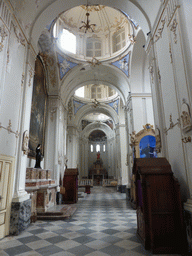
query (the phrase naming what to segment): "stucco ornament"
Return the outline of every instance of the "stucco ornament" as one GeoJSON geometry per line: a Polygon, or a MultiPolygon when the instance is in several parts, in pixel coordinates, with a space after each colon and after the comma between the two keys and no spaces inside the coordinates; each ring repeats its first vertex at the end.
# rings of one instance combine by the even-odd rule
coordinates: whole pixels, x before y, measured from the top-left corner
{"type": "Polygon", "coordinates": [[[177,36],[176,32],[177,26],[178,24],[176,19],[174,19],[172,25],[170,26],[170,30],[173,32],[174,36],[174,43],[177,44],[177,36]]]}
{"type": "Polygon", "coordinates": [[[126,59],[121,60],[119,61],[120,65],[120,69],[127,71],[128,69],[128,61],[127,63],[126,59]]]}
{"type": "Polygon", "coordinates": [[[23,153],[27,155],[29,150],[28,146],[29,142],[29,132],[27,129],[26,132],[25,130],[23,134],[22,149],[23,153]]]}
{"type": "Polygon", "coordinates": [[[4,26],[0,27],[0,35],[1,39],[0,44],[0,53],[3,49],[4,45],[3,43],[5,39],[8,35],[5,30],[5,26],[3,25],[4,26]]]}
{"type": "Polygon", "coordinates": [[[138,142],[137,138],[136,137],[136,131],[133,131],[131,135],[130,133],[130,139],[131,141],[130,146],[135,146],[138,142]]]}
{"type": "Polygon", "coordinates": [[[69,68],[70,70],[70,65],[65,58],[62,63],[60,63],[61,70],[64,75],[66,73],[69,68]]]}
{"type": "Polygon", "coordinates": [[[163,31],[164,29],[165,23],[165,19],[162,19],[159,25],[159,28],[158,28],[154,38],[155,40],[156,43],[162,36],[163,31]]]}
{"type": "Polygon", "coordinates": [[[161,129],[157,128],[155,130],[156,146],[156,152],[159,153],[161,152],[161,141],[160,130],[161,129]]]}
{"type": "Polygon", "coordinates": [[[183,99],[183,103],[181,109],[181,128],[184,133],[185,133],[191,130],[192,128],[192,122],[190,110],[189,105],[187,104],[185,99],[183,99]]]}

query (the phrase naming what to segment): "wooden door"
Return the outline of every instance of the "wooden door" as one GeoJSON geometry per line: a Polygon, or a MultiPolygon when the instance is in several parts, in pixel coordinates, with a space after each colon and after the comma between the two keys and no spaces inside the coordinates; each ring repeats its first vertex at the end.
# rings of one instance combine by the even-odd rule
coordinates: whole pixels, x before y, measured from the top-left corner
{"type": "Polygon", "coordinates": [[[11,157],[0,155],[0,239],[4,237],[9,234],[10,213],[11,209],[12,192],[14,171],[14,162],[15,162],[13,157],[11,157]]]}

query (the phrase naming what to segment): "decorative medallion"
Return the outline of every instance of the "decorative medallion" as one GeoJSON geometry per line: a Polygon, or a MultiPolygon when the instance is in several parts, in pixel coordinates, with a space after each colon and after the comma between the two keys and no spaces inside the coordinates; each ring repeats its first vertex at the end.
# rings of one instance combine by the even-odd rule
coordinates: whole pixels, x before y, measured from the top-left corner
{"type": "Polygon", "coordinates": [[[61,55],[57,53],[58,61],[59,69],[60,73],[60,77],[61,81],[62,79],[69,70],[78,65],[79,64],[70,61],[66,58],[61,56],[61,55]]]}
{"type": "Polygon", "coordinates": [[[183,103],[181,107],[181,128],[183,131],[185,133],[191,130],[192,128],[192,122],[190,110],[189,105],[187,104],[185,99],[183,99],[183,103]]]}
{"type": "Polygon", "coordinates": [[[128,53],[128,54],[119,60],[111,63],[113,65],[120,69],[129,77],[129,63],[130,53],[128,53]]]}

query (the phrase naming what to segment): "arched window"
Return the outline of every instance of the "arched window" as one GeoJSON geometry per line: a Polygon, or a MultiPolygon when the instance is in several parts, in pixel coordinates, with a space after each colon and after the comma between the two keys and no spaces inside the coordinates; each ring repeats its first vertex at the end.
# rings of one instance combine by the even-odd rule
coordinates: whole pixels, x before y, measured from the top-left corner
{"type": "Polygon", "coordinates": [[[96,152],[99,152],[100,150],[100,145],[98,143],[96,146],[96,152]]]}
{"type": "Polygon", "coordinates": [[[86,47],[86,56],[89,57],[101,57],[101,49],[102,45],[100,39],[91,38],[87,38],[86,47]]]}
{"type": "Polygon", "coordinates": [[[90,151],[93,152],[93,145],[91,143],[90,147],[90,151]]]}
{"type": "Polygon", "coordinates": [[[125,30],[124,28],[114,33],[113,38],[113,53],[118,51],[122,49],[126,44],[125,35],[125,30]]]}
{"type": "Polygon", "coordinates": [[[91,98],[94,99],[101,99],[102,97],[101,98],[102,94],[101,86],[97,85],[93,85],[91,89],[91,98]]]}
{"type": "Polygon", "coordinates": [[[72,33],[65,29],[63,29],[62,33],[59,38],[59,42],[61,47],[65,50],[74,54],[76,54],[76,36],[72,33]]]}
{"type": "Polygon", "coordinates": [[[106,147],[104,143],[103,148],[103,152],[107,151],[106,150],[106,147]]]}

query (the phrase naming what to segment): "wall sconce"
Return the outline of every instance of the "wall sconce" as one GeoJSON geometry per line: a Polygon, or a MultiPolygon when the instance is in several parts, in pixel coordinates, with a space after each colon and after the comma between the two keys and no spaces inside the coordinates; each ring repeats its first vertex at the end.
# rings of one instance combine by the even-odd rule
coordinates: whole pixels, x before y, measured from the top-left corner
{"type": "Polygon", "coordinates": [[[180,119],[177,119],[177,122],[174,124],[172,120],[172,114],[170,114],[170,124],[169,128],[165,128],[164,131],[167,135],[167,132],[171,129],[173,129],[176,125],[180,125],[180,119]]]}

